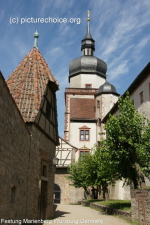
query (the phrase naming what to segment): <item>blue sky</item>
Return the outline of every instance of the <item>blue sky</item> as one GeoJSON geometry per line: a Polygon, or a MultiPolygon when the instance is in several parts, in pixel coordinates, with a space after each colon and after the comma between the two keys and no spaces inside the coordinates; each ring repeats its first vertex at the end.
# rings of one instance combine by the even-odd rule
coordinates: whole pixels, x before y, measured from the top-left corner
{"type": "Polygon", "coordinates": [[[69,86],[68,80],[69,70],[69,64],[71,60],[81,56],[81,40],[85,37],[87,26],[87,11],[91,10],[91,33],[96,45],[95,56],[101,59],[107,63],[108,81],[115,86],[119,94],[123,94],[128,87],[149,61],[150,51],[150,0],[60,0],[0,0],[0,69],[6,79],[30,50],[33,46],[33,33],[37,30],[40,35],[38,42],[39,49],[48,64],[51,71],[60,85],[60,89],[57,94],[58,121],[59,127],[59,135],[63,137],[65,104],[64,97],[65,88],[69,86]],[[80,24],[75,23],[32,23],[30,18],[50,18],[66,18],[66,20],[80,18],[80,24]],[[29,18],[27,22],[23,22],[25,18],[29,18]],[[10,20],[15,23],[10,24],[10,20]],[[14,22],[18,20],[18,24],[14,22]]]}

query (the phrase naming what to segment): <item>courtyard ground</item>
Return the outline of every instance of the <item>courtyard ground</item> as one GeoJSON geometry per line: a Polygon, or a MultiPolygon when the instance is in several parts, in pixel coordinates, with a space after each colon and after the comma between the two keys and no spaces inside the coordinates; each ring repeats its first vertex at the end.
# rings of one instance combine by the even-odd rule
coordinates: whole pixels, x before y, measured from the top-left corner
{"type": "Polygon", "coordinates": [[[100,224],[107,225],[123,225],[130,224],[122,219],[110,215],[106,215],[101,212],[94,209],[88,208],[90,207],[86,207],[79,205],[66,205],[58,204],[54,215],[54,219],[43,225],[54,224],[59,224],[63,225],[70,224],[76,225],[75,224],[84,224],[95,225],[95,224],[102,225],[100,224]]]}

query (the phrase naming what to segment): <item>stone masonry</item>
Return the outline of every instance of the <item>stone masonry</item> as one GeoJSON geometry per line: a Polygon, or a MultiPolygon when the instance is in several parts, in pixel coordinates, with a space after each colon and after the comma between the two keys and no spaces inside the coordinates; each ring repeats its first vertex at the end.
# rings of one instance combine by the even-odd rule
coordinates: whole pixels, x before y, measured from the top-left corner
{"type": "Polygon", "coordinates": [[[17,107],[10,94],[4,79],[0,73],[0,160],[0,178],[1,176],[0,183],[0,217],[6,219],[14,219],[18,218],[22,219],[27,216],[27,197],[28,189],[29,159],[29,154],[31,146],[30,144],[31,138],[30,134],[25,124],[17,107]]]}
{"type": "Polygon", "coordinates": [[[131,192],[131,196],[132,212],[132,219],[133,221],[137,221],[142,224],[146,225],[150,225],[150,189],[146,189],[142,190],[143,189],[138,189],[136,190],[132,190],[131,192]]]}

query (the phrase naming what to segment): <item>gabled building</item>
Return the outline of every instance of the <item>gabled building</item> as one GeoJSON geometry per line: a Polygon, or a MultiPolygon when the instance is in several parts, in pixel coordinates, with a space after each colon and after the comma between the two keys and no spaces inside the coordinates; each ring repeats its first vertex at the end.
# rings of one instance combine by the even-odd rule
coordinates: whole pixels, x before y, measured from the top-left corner
{"type": "MultiPolygon", "coordinates": [[[[144,114],[149,120],[150,118],[150,61],[139,74],[127,89],[123,95],[122,97],[125,97],[127,91],[129,92],[130,96],[131,99],[134,105],[136,110],[138,110],[139,113],[144,114]]],[[[119,199],[130,199],[130,186],[126,186],[122,187],[123,185],[123,181],[117,181],[115,185],[115,186],[110,187],[110,198],[119,199]]],[[[101,122],[101,131],[104,131],[103,127],[107,120],[110,114],[118,116],[119,115],[118,104],[117,102],[108,113],[103,118],[101,122]]],[[[150,186],[150,181],[147,179],[145,180],[146,186],[150,186]]]]}
{"type": "Polygon", "coordinates": [[[70,181],[67,178],[68,174],[69,175],[67,170],[69,165],[74,162],[75,162],[75,154],[77,154],[78,149],[63,139],[64,138],[59,137],[59,144],[56,148],[56,157],[59,158],[59,162],[57,166],[56,167],[55,179],[54,192],[54,203],[59,204],[57,203],[64,204],[77,203],[84,198],[84,190],[81,188],[75,188],[75,187],[70,185],[70,181]]]}
{"type": "MultiPolygon", "coordinates": [[[[10,120],[11,122],[7,129],[3,129],[3,126],[0,127],[0,131],[5,133],[1,137],[0,153],[3,158],[2,169],[5,180],[3,179],[3,184],[0,185],[2,189],[0,193],[3,193],[0,209],[1,218],[12,219],[44,219],[53,217],[53,204],[54,182],[54,176],[53,159],[55,155],[56,145],[59,144],[58,134],[57,115],[56,97],[55,93],[58,89],[58,85],[56,80],[50,71],[46,62],[38,49],[37,42],[39,35],[36,31],[35,36],[34,46],[8,78],[4,87],[7,91],[9,101],[6,102],[6,97],[1,95],[1,103],[3,107],[3,114],[9,115],[4,120],[10,120]],[[13,116],[8,106],[10,102],[14,102],[13,110],[14,114],[13,116]],[[5,141],[2,137],[5,137],[11,141],[5,141]],[[9,168],[9,172],[8,174],[7,168],[9,168]],[[5,204],[5,208],[1,206],[5,204]],[[9,158],[9,166],[8,163],[8,156],[9,158]]],[[[0,124],[3,125],[4,121],[0,124]]]]}

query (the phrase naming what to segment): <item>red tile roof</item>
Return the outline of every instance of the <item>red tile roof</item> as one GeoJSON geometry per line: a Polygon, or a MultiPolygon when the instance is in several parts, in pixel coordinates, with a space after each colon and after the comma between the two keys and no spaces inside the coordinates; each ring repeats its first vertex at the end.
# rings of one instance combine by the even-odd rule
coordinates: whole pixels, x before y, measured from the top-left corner
{"type": "Polygon", "coordinates": [[[32,48],[31,50],[25,57],[18,66],[9,77],[6,82],[13,97],[20,111],[25,122],[33,122],[35,119],[39,110],[41,103],[41,101],[44,95],[48,82],[53,82],[55,85],[57,91],[58,89],[58,84],[56,80],[50,71],[47,64],[45,60],[38,49],[36,48],[32,48]]]}
{"type": "Polygon", "coordinates": [[[71,98],[70,101],[70,119],[94,119],[95,117],[95,99],[76,98],[71,98]]]}

